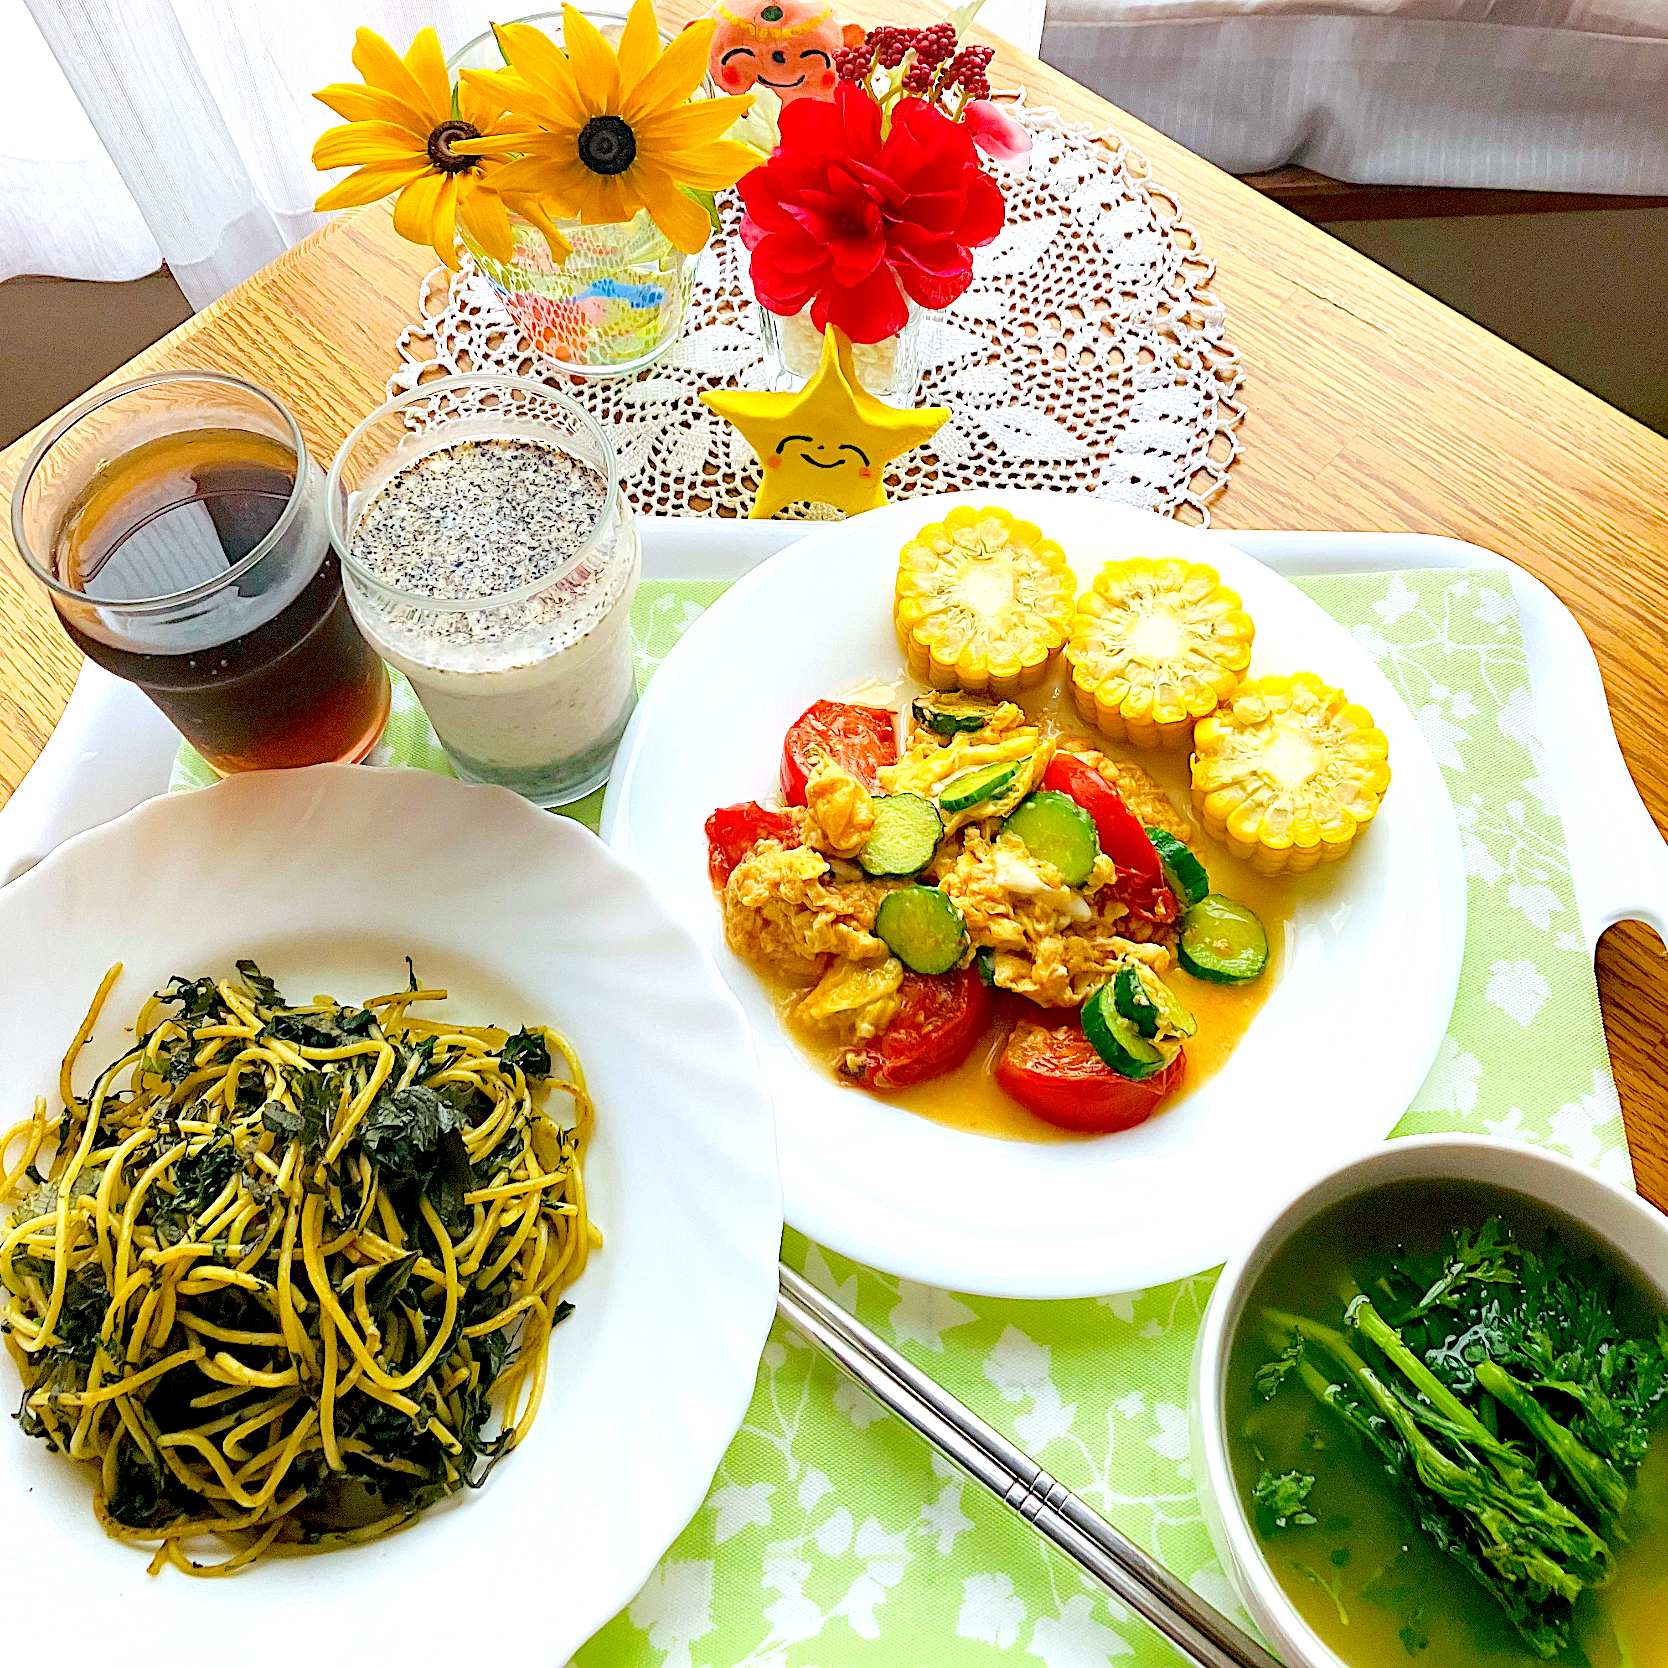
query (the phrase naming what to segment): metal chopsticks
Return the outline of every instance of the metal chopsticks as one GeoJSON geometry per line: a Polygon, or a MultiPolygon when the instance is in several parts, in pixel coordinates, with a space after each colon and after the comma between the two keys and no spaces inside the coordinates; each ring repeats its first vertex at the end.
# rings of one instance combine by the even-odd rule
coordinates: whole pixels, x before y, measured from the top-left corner
{"type": "Polygon", "coordinates": [[[875,1398],[1034,1527],[1038,1533],[1107,1588],[1201,1668],[1280,1668],[1277,1659],[1119,1532],[971,1410],[791,1269],[779,1264],[778,1314],[875,1398]]]}

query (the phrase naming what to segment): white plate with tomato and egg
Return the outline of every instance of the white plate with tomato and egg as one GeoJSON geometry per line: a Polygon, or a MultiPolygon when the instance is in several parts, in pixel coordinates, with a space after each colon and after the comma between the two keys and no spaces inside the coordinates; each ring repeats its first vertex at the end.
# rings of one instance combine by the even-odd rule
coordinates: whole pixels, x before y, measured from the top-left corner
{"type": "Polygon", "coordinates": [[[1463,869],[1448,790],[1412,715],[1375,663],[1316,602],[1211,533],[1093,498],[999,490],[910,500],[813,533],[743,577],[687,632],[647,689],[620,750],[603,813],[603,837],[652,877],[708,945],[749,1018],[776,1105],[788,1222],[827,1247],[899,1276],[983,1295],[1053,1298],[1137,1290],[1220,1264],[1274,1194],[1394,1128],[1438,1053],[1457,989],[1466,926],[1463,869]]]}

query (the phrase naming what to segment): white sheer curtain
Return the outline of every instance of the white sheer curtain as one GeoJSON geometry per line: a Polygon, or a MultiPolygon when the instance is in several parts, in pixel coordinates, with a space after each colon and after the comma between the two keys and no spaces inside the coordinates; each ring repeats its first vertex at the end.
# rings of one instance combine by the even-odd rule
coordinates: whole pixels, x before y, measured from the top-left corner
{"type": "Polygon", "coordinates": [[[132,279],[154,270],[163,258],[155,240],[21,0],[0,0],[0,62],[7,64],[7,118],[0,130],[0,280],[26,272],[108,281],[132,279]]]}
{"type": "Polygon", "coordinates": [[[0,274],[35,272],[110,279],[136,277],[165,260],[190,302],[200,308],[283,251],[319,223],[310,206],[323,184],[308,160],[314,138],[337,119],[310,98],[312,88],[354,76],[349,59],[355,27],[369,25],[403,48],[420,26],[434,24],[448,52],[485,27],[488,16],[534,9],[474,0],[111,0],[0,0],[0,37],[38,70],[27,91],[31,121],[10,122],[0,146],[0,179],[7,188],[0,210],[0,274]]]}
{"type": "MultiPolygon", "coordinates": [[[[12,109],[0,140],[0,278],[26,272],[101,279],[137,278],[165,260],[190,302],[201,308],[318,225],[310,206],[323,186],[308,157],[316,135],[337,119],[310,97],[313,88],[354,77],[349,58],[356,26],[373,27],[402,51],[419,28],[432,23],[448,53],[498,19],[556,8],[556,0],[190,0],[0,0],[0,57],[17,71],[7,80],[12,109]]],[[[989,0],[980,21],[1033,50],[1041,30],[1043,0],[989,0]]]]}

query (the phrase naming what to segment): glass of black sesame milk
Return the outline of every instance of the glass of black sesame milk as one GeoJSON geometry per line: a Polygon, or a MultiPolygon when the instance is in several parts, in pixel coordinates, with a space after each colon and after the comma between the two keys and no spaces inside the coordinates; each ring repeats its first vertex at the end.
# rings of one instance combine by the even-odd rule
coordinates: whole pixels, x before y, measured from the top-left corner
{"type": "Polygon", "coordinates": [[[347,594],[361,628],[387,661],[410,680],[458,777],[507,787],[542,807],[570,803],[603,783],[635,701],[629,618],[641,562],[636,522],[621,490],[616,456],[600,426],[572,399],[533,379],[473,373],[425,382],[376,410],[348,436],[332,467],[325,494],[332,538],[342,558],[347,594]]]}
{"type": "Polygon", "coordinates": [[[391,703],[387,671],[361,635],[344,600],[339,563],[329,543],[319,470],[292,415],[273,395],[243,380],[211,371],[162,372],[88,395],[56,419],[24,465],[11,503],[14,542],[51,601],[68,636],[90,659],[142,689],[218,773],[362,760],[381,736],[391,703]]]}

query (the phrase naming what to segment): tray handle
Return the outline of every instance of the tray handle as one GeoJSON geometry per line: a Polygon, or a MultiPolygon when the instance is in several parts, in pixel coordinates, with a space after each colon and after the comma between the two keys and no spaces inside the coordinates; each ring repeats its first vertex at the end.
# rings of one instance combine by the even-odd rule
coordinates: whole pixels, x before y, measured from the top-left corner
{"type": "Polygon", "coordinates": [[[1648,924],[1668,947],[1668,848],[1630,773],[1617,740],[1597,660],[1576,619],[1544,584],[1514,565],[1511,576],[1533,677],[1547,773],[1554,778],[1579,912],[1590,952],[1608,927],[1628,918],[1648,924]]]}
{"type": "Polygon", "coordinates": [[[1617,742],[1602,679],[1593,651],[1574,616],[1548,587],[1518,565],[1490,550],[1461,540],[1432,535],[1233,531],[1218,535],[1287,578],[1334,573],[1386,572],[1418,568],[1492,568],[1506,572],[1513,586],[1541,732],[1541,772],[1561,813],[1577,906],[1590,953],[1607,927],[1627,918],[1645,922],[1668,947],[1668,846],[1639,794],[1617,742]]]}

